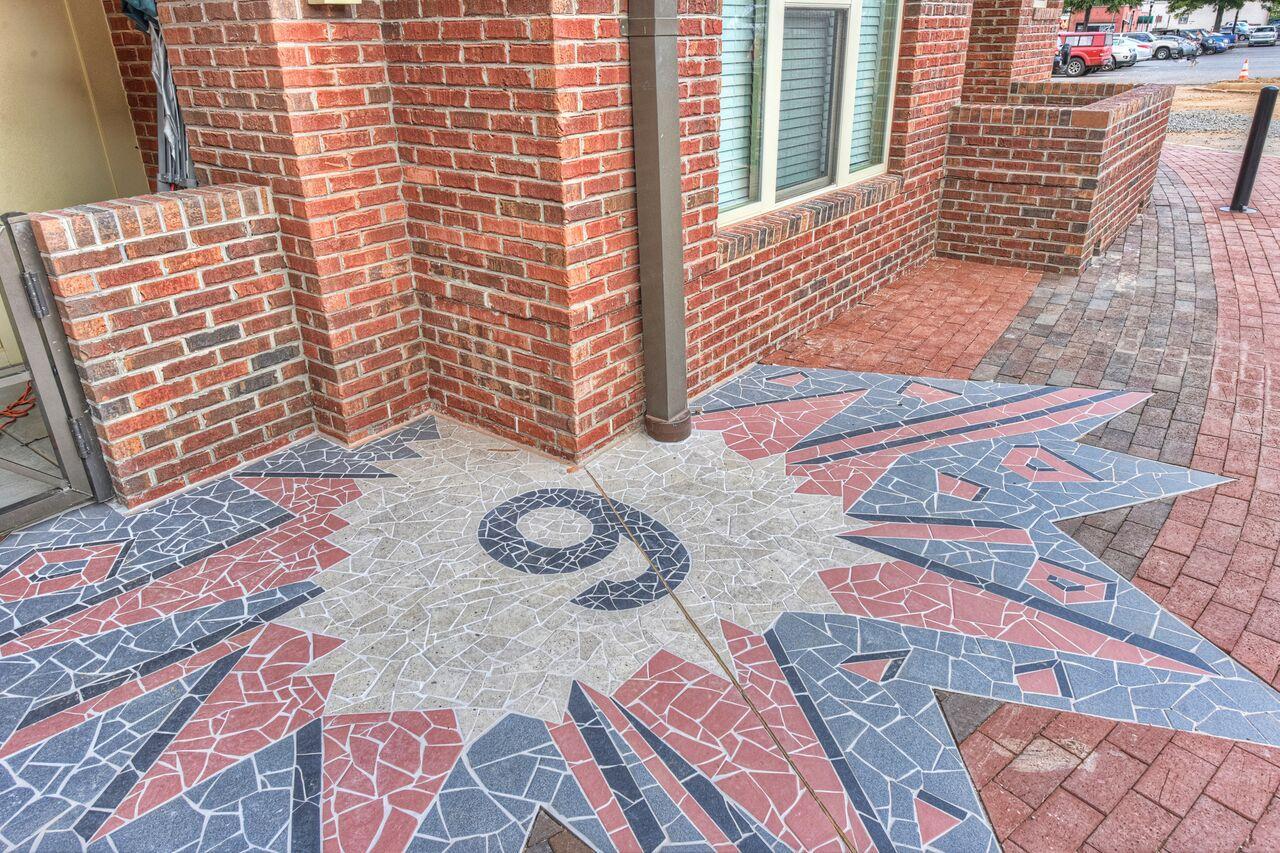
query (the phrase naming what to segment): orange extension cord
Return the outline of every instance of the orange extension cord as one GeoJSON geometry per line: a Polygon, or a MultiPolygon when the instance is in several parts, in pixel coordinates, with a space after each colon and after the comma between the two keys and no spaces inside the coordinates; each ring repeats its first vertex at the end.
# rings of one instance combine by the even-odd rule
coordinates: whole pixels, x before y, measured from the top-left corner
{"type": "Polygon", "coordinates": [[[13,401],[0,410],[0,431],[4,430],[21,418],[29,414],[36,405],[36,401],[31,382],[28,381],[22,393],[13,401]]]}

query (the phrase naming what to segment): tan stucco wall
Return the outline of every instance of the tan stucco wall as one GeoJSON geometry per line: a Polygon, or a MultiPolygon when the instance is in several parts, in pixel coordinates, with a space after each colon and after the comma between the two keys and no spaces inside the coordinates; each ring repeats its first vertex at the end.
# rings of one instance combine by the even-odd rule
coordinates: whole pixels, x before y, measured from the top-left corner
{"type": "MultiPolygon", "coordinates": [[[[0,211],[33,212],[145,193],[148,188],[101,0],[0,0],[0,211]]],[[[17,359],[7,317],[0,312],[0,367],[17,359]]]]}

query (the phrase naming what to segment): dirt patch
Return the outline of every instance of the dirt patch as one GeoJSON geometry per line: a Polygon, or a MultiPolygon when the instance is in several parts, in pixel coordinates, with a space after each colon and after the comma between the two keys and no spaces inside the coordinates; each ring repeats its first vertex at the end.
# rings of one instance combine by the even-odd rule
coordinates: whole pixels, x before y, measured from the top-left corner
{"type": "MultiPolygon", "coordinates": [[[[1225,81],[1209,84],[1176,86],[1172,109],[1172,113],[1201,114],[1208,112],[1238,116],[1252,116],[1260,89],[1267,85],[1280,85],[1280,78],[1259,78],[1246,81],[1225,81]]],[[[1243,126],[1240,130],[1220,131],[1207,128],[1191,132],[1169,132],[1166,140],[1171,144],[1189,145],[1231,151],[1243,151],[1248,130],[1243,126]]],[[[1269,138],[1265,154],[1280,154],[1280,142],[1273,133],[1269,138]]]]}
{"type": "Polygon", "coordinates": [[[1260,80],[1241,83],[1222,83],[1200,86],[1180,86],[1176,88],[1172,108],[1173,113],[1197,110],[1211,110],[1222,112],[1240,114],[1252,114],[1262,85],[1270,85],[1260,80]],[[1228,86],[1237,88],[1221,88],[1228,86]]]}
{"type": "MultiPolygon", "coordinates": [[[[1245,144],[1245,135],[1240,133],[1168,133],[1166,137],[1167,144],[1201,147],[1236,152],[1243,151],[1245,144]]],[[[1280,141],[1271,136],[1263,152],[1268,155],[1280,155],[1280,141]]]]}
{"type": "Polygon", "coordinates": [[[1256,94],[1265,86],[1272,85],[1280,85],[1280,78],[1254,78],[1246,81],[1223,81],[1196,87],[1203,90],[1223,92],[1242,92],[1256,94]]]}

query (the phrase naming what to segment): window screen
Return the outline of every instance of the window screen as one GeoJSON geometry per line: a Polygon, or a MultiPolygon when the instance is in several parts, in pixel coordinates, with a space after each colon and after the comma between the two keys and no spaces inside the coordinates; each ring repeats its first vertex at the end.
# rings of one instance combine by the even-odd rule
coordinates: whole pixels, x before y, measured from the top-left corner
{"type": "Polygon", "coordinates": [[[833,107],[837,93],[836,76],[842,13],[836,10],[802,9],[789,8],[785,11],[782,57],[777,164],[777,189],[779,193],[830,177],[833,121],[833,107]]]}
{"type": "Polygon", "coordinates": [[[730,210],[758,198],[761,117],[761,97],[763,85],[764,38],[766,30],[767,6],[756,0],[724,0],[723,13],[721,92],[720,165],[719,181],[721,210],[730,210]]]}
{"type": "Polygon", "coordinates": [[[858,57],[855,68],[850,167],[851,173],[879,163],[884,159],[885,136],[890,107],[893,61],[896,50],[897,18],[899,0],[866,0],[862,9],[858,41],[858,57]]]}

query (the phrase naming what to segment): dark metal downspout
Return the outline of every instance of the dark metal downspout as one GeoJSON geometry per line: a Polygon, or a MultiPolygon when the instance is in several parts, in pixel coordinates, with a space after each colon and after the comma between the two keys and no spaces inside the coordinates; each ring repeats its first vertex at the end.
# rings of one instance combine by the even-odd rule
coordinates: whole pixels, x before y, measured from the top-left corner
{"type": "Polygon", "coordinates": [[[636,184],[639,262],[646,400],[645,429],[657,441],[683,441],[691,432],[687,377],[677,53],[677,0],[629,0],[628,23],[632,115],[636,184]]]}

